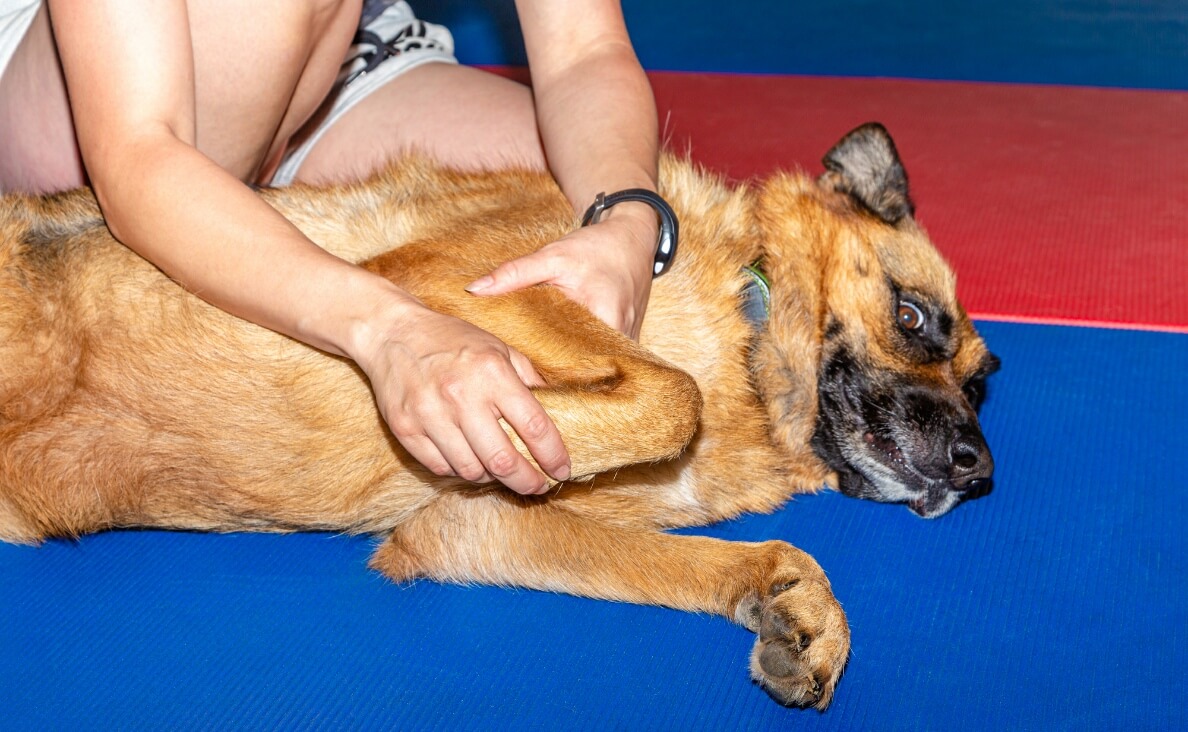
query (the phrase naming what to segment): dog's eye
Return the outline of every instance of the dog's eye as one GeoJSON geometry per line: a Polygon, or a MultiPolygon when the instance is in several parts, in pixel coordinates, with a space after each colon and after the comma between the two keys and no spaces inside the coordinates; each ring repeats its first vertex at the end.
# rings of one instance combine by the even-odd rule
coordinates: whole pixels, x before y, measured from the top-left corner
{"type": "Polygon", "coordinates": [[[902,299],[899,303],[897,313],[897,319],[900,325],[909,330],[917,330],[924,326],[925,322],[925,315],[919,307],[912,303],[902,299]]]}

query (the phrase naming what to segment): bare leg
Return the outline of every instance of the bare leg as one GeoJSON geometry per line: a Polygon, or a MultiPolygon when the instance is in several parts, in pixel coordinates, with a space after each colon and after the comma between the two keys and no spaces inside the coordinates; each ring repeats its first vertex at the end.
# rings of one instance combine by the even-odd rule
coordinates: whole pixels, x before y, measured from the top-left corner
{"type": "MultiPolygon", "coordinates": [[[[242,180],[250,180],[279,151],[328,94],[358,23],[360,0],[307,0],[303,2],[241,3],[230,0],[191,0],[189,10],[195,62],[199,150],[242,180]]],[[[0,82],[0,191],[50,192],[80,186],[85,180],[47,9],[43,7],[0,82]]]]}
{"type": "Polygon", "coordinates": [[[302,165],[297,180],[312,183],[342,182],[365,177],[387,161],[414,150],[428,153],[445,164],[466,169],[496,168],[517,165],[543,169],[546,163],[537,128],[531,90],[518,83],[478,69],[443,63],[428,63],[413,69],[382,86],[331,126],[302,165]]]}
{"type": "Polygon", "coordinates": [[[84,183],[84,174],[75,139],[65,85],[50,26],[47,8],[44,4],[0,80],[0,183],[0,193],[17,191],[47,193],[80,186],[84,183]]]}

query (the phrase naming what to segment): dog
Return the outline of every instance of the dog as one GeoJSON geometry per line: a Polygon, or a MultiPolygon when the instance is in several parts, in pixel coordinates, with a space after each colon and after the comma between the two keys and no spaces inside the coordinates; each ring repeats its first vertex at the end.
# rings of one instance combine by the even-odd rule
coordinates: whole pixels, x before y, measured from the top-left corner
{"type": "Polygon", "coordinates": [[[955,297],[955,277],[914,219],[905,172],[889,133],[873,122],[849,133],[825,155],[825,174],[777,173],[759,184],[731,185],[683,160],[662,160],[662,192],[679,215],[683,239],[673,269],[656,280],[638,344],[615,331],[547,285],[489,299],[470,296],[463,287],[498,264],[559,238],[576,225],[571,207],[547,174],[517,170],[461,174],[409,156],[363,184],[262,190],[263,198],[324,248],[390,278],[434,309],[466,319],[528,356],[547,384],[534,392],[558,426],[572,459],[572,477],[538,498],[431,474],[401,449],[380,418],[365,376],[353,364],[225,314],[188,293],[110,236],[90,191],[0,198],[0,539],[25,543],[125,526],[214,531],[339,531],[382,535],[370,566],[399,583],[417,578],[526,587],[720,614],[757,633],[749,664],[753,678],[781,704],[826,708],[849,656],[849,628],[824,572],[809,555],[780,540],[745,544],[663,531],[779,508],[791,495],[833,486],[847,495],[901,504],[927,518],[988,491],[994,466],[975,414],[996,362],[955,297]],[[767,300],[754,301],[757,267],[765,274],[767,300]]]}

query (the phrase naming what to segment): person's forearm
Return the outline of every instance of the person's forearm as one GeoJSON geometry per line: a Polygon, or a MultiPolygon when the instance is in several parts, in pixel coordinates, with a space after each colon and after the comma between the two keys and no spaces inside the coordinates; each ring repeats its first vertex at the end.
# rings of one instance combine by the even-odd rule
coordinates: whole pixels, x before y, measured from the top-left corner
{"type": "MultiPolygon", "coordinates": [[[[534,74],[533,80],[539,126],[550,170],[579,216],[591,205],[599,192],[609,193],[630,188],[657,189],[658,150],[656,112],[651,87],[628,44],[612,41],[554,73],[534,74]]],[[[629,203],[613,207],[604,218],[617,218],[635,232],[633,236],[618,240],[631,252],[632,268],[650,269],[658,223],[654,212],[646,203],[629,203]]]]}
{"type": "Polygon", "coordinates": [[[580,213],[592,203],[597,193],[638,187],[655,190],[657,180],[657,159],[658,151],[656,109],[651,87],[627,43],[610,42],[569,66],[552,73],[534,73],[533,82],[540,129],[550,168],[575,210],[580,213]]]}
{"type": "Polygon", "coordinates": [[[109,226],[117,238],[205,300],[223,310],[332,353],[352,356],[378,318],[391,317],[414,300],[391,283],[323,251],[243,184],[188,145],[174,139],[149,140],[124,148],[97,168],[105,171],[93,181],[109,226]]]}

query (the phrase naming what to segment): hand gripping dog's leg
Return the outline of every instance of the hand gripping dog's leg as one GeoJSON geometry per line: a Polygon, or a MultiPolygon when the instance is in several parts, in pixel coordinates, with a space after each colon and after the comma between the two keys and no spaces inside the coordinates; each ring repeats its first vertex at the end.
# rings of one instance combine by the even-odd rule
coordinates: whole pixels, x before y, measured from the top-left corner
{"type": "MultiPolygon", "coordinates": [[[[694,379],[595,319],[591,313],[552,287],[542,286],[490,298],[472,296],[463,289],[473,274],[447,269],[452,260],[443,253],[451,244],[445,241],[439,246],[413,246],[394,250],[368,262],[366,266],[402,285],[434,310],[460,318],[491,333],[527,357],[548,384],[534,392],[561,433],[572,460],[571,475],[575,481],[632,464],[672,459],[680,454],[695,432],[703,403],[694,379]],[[436,274],[426,280],[426,271],[436,274]]],[[[519,452],[532,459],[519,437],[504,425],[519,452]]]]}
{"type": "Polygon", "coordinates": [[[807,554],[781,541],[746,543],[609,526],[570,512],[546,500],[517,498],[500,491],[479,492],[448,492],[398,528],[373,556],[372,566],[398,582],[423,577],[445,581],[470,582],[526,587],[591,597],[714,613],[734,620],[759,634],[751,659],[752,675],[780,702],[799,705],[827,706],[848,654],[849,632],[842,612],[819,565],[807,554]]]}
{"type": "MultiPolygon", "coordinates": [[[[635,463],[667,460],[677,457],[695,433],[702,406],[701,394],[694,379],[603,324],[555,290],[541,288],[495,302],[488,301],[482,309],[464,313],[466,319],[491,332],[527,356],[549,385],[534,392],[562,434],[572,459],[572,475],[575,481],[635,463]]],[[[513,440],[522,453],[528,453],[513,433],[513,440]]]]}
{"type": "MultiPolygon", "coordinates": [[[[702,403],[696,383],[690,376],[649,356],[620,354],[590,359],[584,368],[576,364],[555,376],[549,375],[550,387],[536,390],[535,394],[563,436],[572,460],[572,480],[579,481],[632,464],[670,460],[679,456],[696,431],[702,403]]],[[[526,456],[527,451],[516,435],[507,429],[517,447],[526,456]]]]}

